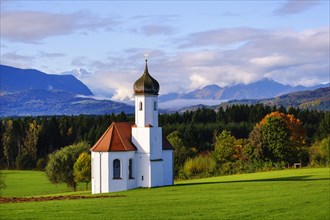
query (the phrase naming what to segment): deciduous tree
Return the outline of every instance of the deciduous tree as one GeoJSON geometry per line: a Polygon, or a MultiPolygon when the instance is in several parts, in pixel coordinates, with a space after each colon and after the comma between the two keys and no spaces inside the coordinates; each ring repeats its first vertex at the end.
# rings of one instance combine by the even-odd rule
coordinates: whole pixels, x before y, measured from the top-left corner
{"type": "Polygon", "coordinates": [[[74,171],[73,167],[79,155],[83,152],[88,150],[90,146],[87,142],[80,142],[80,143],[73,145],[68,146],[61,149],[49,155],[49,160],[45,170],[48,178],[51,182],[56,184],[63,182],[70,186],[76,191],[76,182],[74,178],[74,171]]]}
{"type": "Polygon", "coordinates": [[[88,183],[90,182],[91,178],[91,157],[88,153],[84,152],[82,152],[79,156],[73,167],[74,173],[74,178],[75,182],[85,182],[86,184],[86,189],[88,189],[88,183]]]}

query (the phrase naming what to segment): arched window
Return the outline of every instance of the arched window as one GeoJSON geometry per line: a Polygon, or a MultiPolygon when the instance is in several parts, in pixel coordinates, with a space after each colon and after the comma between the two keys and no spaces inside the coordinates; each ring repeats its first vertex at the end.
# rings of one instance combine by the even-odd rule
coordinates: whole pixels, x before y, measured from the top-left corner
{"type": "Polygon", "coordinates": [[[129,168],[128,166],[129,172],[129,179],[134,179],[133,174],[133,159],[129,159],[129,168]]]}
{"type": "Polygon", "coordinates": [[[157,102],[155,100],[154,105],[154,110],[157,110],[157,102]]]}
{"type": "Polygon", "coordinates": [[[139,102],[139,110],[142,110],[142,102],[139,102]]]}
{"type": "Polygon", "coordinates": [[[113,162],[113,179],[120,179],[121,177],[121,166],[120,161],[119,159],[115,159],[113,162]]]}

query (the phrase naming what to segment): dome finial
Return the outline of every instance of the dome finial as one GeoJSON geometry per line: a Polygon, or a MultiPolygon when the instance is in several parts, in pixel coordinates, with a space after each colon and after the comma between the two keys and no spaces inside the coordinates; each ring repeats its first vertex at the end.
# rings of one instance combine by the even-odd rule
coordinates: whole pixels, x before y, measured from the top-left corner
{"type": "Polygon", "coordinates": [[[151,76],[148,71],[147,60],[148,59],[145,59],[146,65],[145,63],[145,68],[144,72],[140,78],[134,83],[133,88],[135,94],[147,94],[158,95],[159,89],[159,83],[152,77],[151,76]]]}
{"type": "Polygon", "coordinates": [[[145,59],[145,64],[146,62],[145,66],[145,68],[144,72],[147,73],[148,73],[147,59],[145,59]]]}

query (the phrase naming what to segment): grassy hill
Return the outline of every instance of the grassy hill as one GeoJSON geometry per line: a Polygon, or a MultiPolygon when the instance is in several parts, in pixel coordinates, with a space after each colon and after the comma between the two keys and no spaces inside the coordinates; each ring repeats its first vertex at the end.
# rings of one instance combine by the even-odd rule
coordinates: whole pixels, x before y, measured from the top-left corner
{"type": "Polygon", "coordinates": [[[274,98],[264,99],[258,99],[254,100],[250,99],[240,100],[233,100],[222,104],[219,106],[225,107],[229,105],[240,104],[246,104],[250,105],[260,103],[267,105],[274,106],[283,106],[287,108],[290,107],[309,109],[323,110],[330,111],[330,87],[325,87],[327,88],[322,88],[310,91],[295,92],[280,96],[274,98]]]}
{"type": "MultiPolygon", "coordinates": [[[[267,172],[208,178],[177,182],[174,186],[148,189],[139,189],[107,194],[108,195],[120,195],[120,197],[98,198],[39,202],[5,203],[0,204],[0,219],[329,219],[330,213],[330,175],[330,168],[317,168],[315,169],[299,169],[267,172]]],[[[44,175],[30,175],[29,171],[20,171],[16,173],[12,171],[2,171],[8,186],[3,192],[3,196],[30,196],[33,191],[38,195],[47,193],[47,181],[44,175]],[[31,179],[37,178],[40,184],[35,183],[31,186],[31,179]],[[22,179],[17,181],[18,177],[22,179]]],[[[88,195],[88,191],[81,191],[74,194],[88,195]]],[[[54,195],[53,185],[49,184],[50,193],[54,195]]],[[[62,193],[56,195],[66,195],[69,193],[62,193]]]]}

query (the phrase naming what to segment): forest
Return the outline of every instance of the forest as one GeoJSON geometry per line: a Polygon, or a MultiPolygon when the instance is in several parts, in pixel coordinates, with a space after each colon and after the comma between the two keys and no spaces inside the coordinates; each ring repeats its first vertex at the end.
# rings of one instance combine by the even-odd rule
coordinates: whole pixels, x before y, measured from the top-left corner
{"type": "MultiPolygon", "coordinates": [[[[296,108],[272,107],[261,104],[254,105],[233,105],[226,108],[221,107],[215,110],[207,108],[203,108],[193,111],[178,112],[170,114],[159,114],[159,126],[163,127],[163,132],[174,147],[174,162],[176,178],[189,178],[243,172],[253,172],[257,170],[288,167],[297,162],[307,165],[326,165],[329,161],[330,112],[310,110],[296,108]]],[[[1,169],[44,169],[50,154],[66,146],[83,142],[88,143],[91,148],[112,122],[119,121],[134,121],[134,116],[123,113],[114,115],[47,116],[2,118],[0,136],[1,140],[0,149],[1,169]]]]}

